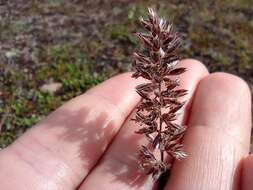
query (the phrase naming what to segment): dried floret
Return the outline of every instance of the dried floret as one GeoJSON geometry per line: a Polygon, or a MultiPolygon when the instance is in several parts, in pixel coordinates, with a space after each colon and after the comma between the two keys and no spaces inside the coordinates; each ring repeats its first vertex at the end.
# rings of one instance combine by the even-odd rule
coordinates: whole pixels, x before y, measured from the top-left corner
{"type": "Polygon", "coordinates": [[[183,106],[185,103],[180,99],[187,94],[187,90],[183,89],[178,89],[180,82],[178,78],[172,78],[169,76],[176,76],[180,75],[186,71],[186,68],[177,66],[179,62],[179,58],[177,54],[177,50],[181,43],[180,35],[174,31],[172,25],[167,23],[164,19],[158,17],[153,9],[148,9],[148,19],[141,18],[141,23],[147,31],[146,33],[138,33],[137,36],[143,45],[144,49],[142,52],[134,53],[133,56],[134,61],[133,66],[135,71],[132,76],[134,78],[142,77],[150,81],[146,83],[136,86],[136,92],[143,98],[137,107],[135,118],[131,119],[140,125],[140,129],[136,130],[136,133],[146,136],[150,144],[148,147],[142,146],[139,152],[139,156],[140,166],[146,174],[151,174],[156,181],[162,173],[171,168],[171,164],[165,161],[166,157],[170,157],[172,159],[182,159],[186,157],[181,141],[184,135],[186,128],[183,126],[176,123],[178,112],[183,106]],[[154,154],[156,150],[160,155],[154,154]]]}

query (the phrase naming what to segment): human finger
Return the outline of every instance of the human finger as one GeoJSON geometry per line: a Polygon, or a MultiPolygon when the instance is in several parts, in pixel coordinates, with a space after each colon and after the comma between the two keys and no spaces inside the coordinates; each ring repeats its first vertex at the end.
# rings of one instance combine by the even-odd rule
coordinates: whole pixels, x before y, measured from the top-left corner
{"type": "Polygon", "coordinates": [[[54,189],[67,190],[76,188],[98,161],[112,139],[118,131],[126,118],[138,102],[139,98],[133,89],[141,81],[131,79],[131,73],[127,73],[115,77],[105,82],[90,90],[85,94],[73,99],[58,109],[53,113],[26,133],[9,147],[0,152],[0,173],[1,189],[17,189],[21,190],[38,189],[54,189]]]}
{"type": "Polygon", "coordinates": [[[176,162],[172,170],[171,177],[166,187],[167,190],[183,190],[181,189],[198,190],[206,189],[213,190],[239,190],[240,163],[242,158],[248,154],[250,141],[251,117],[251,100],[249,88],[243,80],[235,76],[223,73],[214,73],[206,77],[201,81],[194,97],[193,104],[188,124],[189,125],[183,143],[188,154],[188,158],[180,162],[176,162]]]}
{"type": "MultiPolygon", "coordinates": [[[[137,190],[146,189],[144,190],[152,189],[154,183],[152,179],[144,174],[140,173],[136,154],[140,146],[147,143],[145,138],[135,133],[138,128],[137,124],[129,120],[134,117],[132,114],[128,119],[123,126],[99,163],[92,171],[85,180],[79,189],[82,190],[90,189],[88,190],[105,189],[111,190],[122,189],[126,189],[137,190]]],[[[199,82],[204,76],[208,75],[207,70],[203,64],[197,61],[188,59],[183,61],[179,64],[179,67],[185,67],[189,70],[181,76],[181,84],[179,88],[188,89],[187,103],[183,110],[181,120],[187,117],[189,109],[191,106],[191,99],[199,82]]]]}

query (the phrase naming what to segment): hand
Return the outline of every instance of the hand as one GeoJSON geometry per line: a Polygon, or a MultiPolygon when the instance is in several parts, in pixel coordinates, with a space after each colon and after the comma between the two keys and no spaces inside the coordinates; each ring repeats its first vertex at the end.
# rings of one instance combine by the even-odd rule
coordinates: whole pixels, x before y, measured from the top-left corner
{"type": "MultiPolygon", "coordinates": [[[[129,119],[133,116],[128,116],[134,108],[140,99],[133,89],[141,80],[131,79],[129,72],[115,77],[101,84],[84,94],[70,101],[51,114],[44,120],[35,126],[7,148],[0,151],[0,187],[4,190],[70,190],[74,189],[87,190],[116,190],[120,189],[129,190],[152,189],[153,182],[151,177],[139,173],[136,158],[136,154],[139,145],[146,142],[142,136],[134,133],[137,128],[136,124],[129,119]]],[[[248,154],[250,142],[251,118],[251,99],[248,87],[240,78],[229,74],[221,73],[210,74],[202,64],[193,60],[184,60],[180,64],[188,68],[188,72],[182,75],[181,82],[182,87],[189,90],[188,101],[182,113],[181,121],[187,124],[188,128],[184,139],[185,149],[189,156],[184,160],[175,162],[171,173],[171,177],[166,185],[165,190],[184,190],[248,190],[253,189],[253,156],[245,158],[248,154]]]]}

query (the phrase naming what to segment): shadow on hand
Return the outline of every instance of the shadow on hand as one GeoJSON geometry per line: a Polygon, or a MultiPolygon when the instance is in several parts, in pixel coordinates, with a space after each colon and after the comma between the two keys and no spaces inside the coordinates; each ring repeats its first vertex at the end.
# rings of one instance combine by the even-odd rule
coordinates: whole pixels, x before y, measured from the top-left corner
{"type": "Polygon", "coordinates": [[[113,188],[115,183],[116,186],[123,187],[117,184],[125,183],[124,187],[127,186],[131,189],[132,188],[143,189],[147,190],[150,189],[154,189],[154,183],[150,175],[148,176],[141,171],[138,161],[138,151],[141,145],[143,144],[144,140],[143,136],[135,133],[137,129],[133,121],[130,121],[132,114],[130,114],[129,118],[128,118],[111,145],[107,151],[107,153],[100,161],[101,167],[102,169],[98,171],[107,174],[108,172],[111,177],[112,175],[110,182],[113,188]]]}
{"type": "MultiPolygon", "coordinates": [[[[89,173],[93,168],[104,160],[105,156],[103,154],[110,151],[109,145],[112,145],[120,158],[117,160],[123,164],[115,163],[115,160],[109,160],[105,170],[102,172],[113,174],[114,178],[111,182],[112,188],[115,183],[124,183],[131,187],[142,187],[147,178],[147,176],[139,171],[139,167],[136,154],[132,154],[137,152],[140,143],[139,142],[140,136],[134,133],[135,128],[131,136],[122,135],[122,138],[112,143],[116,134],[119,130],[119,127],[124,121],[118,118],[123,116],[118,114],[118,109],[113,110],[109,115],[107,111],[102,111],[101,106],[99,108],[95,107],[91,108],[85,105],[85,102],[81,109],[72,110],[64,109],[64,107],[60,108],[53,113],[45,120],[46,122],[45,130],[50,133],[58,136],[58,147],[63,147],[62,144],[67,144],[67,149],[71,141],[71,146],[75,146],[78,153],[77,155],[66,156],[74,160],[73,157],[78,156],[81,161],[82,167],[79,171],[85,179],[89,173]]],[[[73,168],[76,163],[73,162],[73,168]]],[[[133,126],[125,126],[128,127],[135,127],[133,126]]],[[[146,190],[148,187],[145,187],[146,190]]],[[[123,131],[128,129],[124,129],[123,131]]]]}

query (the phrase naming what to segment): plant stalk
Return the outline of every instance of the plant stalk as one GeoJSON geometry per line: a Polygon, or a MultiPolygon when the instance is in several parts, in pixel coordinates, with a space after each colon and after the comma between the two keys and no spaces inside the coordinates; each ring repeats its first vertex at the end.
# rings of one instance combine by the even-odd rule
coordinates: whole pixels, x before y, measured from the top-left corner
{"type": "MultiPolygon", "coordinates": [[[[161,111],[162,106],[161,103],[162,104],[161,89],[161,82],[159,82],[159,99],[160,105],[159,110],[159,132],[158,132],[160,136],[162,132],[162,109],[161,111]]],[[[160,148],[160,154],[161,160],[163,163],[164,157],[164,153],[160,148]]]]}

